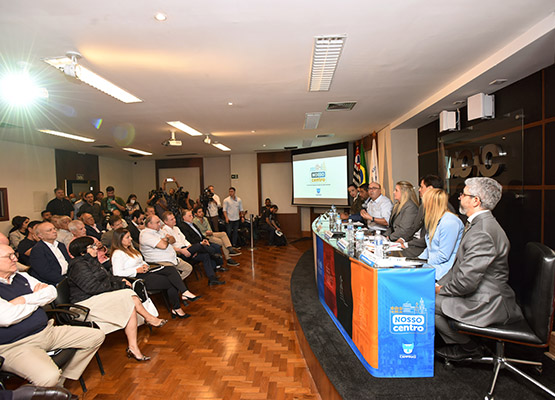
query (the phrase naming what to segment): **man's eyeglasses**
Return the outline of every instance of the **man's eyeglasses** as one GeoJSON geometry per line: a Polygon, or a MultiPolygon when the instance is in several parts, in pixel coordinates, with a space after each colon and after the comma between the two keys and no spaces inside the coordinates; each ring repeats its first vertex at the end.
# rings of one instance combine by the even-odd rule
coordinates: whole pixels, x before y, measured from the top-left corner
{"type": "Polygon", "coordinates": [[[460,192],[459,194],[459,198],[467,196],[469,197],[473,197],[477,198],[479,196],[463,193],[465,192],[460,192]]]}
{"type": "Polygon", "coordinates": [[[16,259],[17,257],[15,253],[9,253],[9,254],[1,256],[0,257],[1,258],[14,258],[16,259]]]}
{"type": "Polygon", "coordinates": [[[381,188],[375,187],[370,187],[368,188],[369,192],[371,190],[378,190],[381,188]]]}

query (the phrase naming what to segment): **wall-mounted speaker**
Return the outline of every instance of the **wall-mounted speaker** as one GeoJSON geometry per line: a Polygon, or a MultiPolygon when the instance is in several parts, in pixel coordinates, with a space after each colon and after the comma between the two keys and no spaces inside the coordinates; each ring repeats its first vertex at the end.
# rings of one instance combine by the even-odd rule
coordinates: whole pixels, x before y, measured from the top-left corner
{"type": "Polygon", "coordinates": [[[439,115],[440,132],[457,130],[457,112],[455,111],[449,111],[443,110],[439,115]]]}
{"type": "Polygon", "coordinates": [[[467,99],[468,121],[480,118],[483,119],[491,119],[495,117],[494,95],[487,95],[483,93],[479,93],[472,96],[467,99]]]}

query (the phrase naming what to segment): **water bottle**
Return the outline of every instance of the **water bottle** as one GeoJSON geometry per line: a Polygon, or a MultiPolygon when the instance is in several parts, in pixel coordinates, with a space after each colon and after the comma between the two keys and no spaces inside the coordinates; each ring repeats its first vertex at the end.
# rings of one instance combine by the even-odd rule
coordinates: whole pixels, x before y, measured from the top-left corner
{"type": "Polygon", "coordinates": [[[349,219],[348,222],[346,229],[346,239],[348,243],[348,253],[351,257],[354,253],[354,228],[353,224],[352,219],[349,219]]]}
{"type": "Polygon", "coordinates": [[[332,232],[336,230],[335,224],[336,222],[336,215],[335,206],[333,205],[332,204],[329,214],[330,221],[329,222],[330,231],[332,231],[332,232]]]}
{"type": "Polygon", "coordinates": [[[356,231],[355,237],[356,243],[356,255],[358,258],[363,251],[364,249],[364,232],[361,227],[358,227],[356,231]]]}
{"type": "Polygon", "coordinates": [[[337,214],[336,217],[336,230],[337,232],[341,232],[342,230],[342,225],[341,218],[339,214],[337,214]]]}
{"type": "Polygon", "coordinates": [[[383,239],[384,239],[382,235],[380,230],[377,230],[375,235],[374,238],[374,253],[377,258],[380,259],[384,258],[383,239]]]}

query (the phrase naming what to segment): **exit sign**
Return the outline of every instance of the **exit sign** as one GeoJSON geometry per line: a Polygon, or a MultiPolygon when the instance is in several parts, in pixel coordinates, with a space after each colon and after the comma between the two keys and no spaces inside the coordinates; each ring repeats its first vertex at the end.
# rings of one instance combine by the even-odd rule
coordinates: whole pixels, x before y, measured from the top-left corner
{"type": "Polygon", "coordinates": [[[231,177],[231,179],[238,179],[238,174],[232,174],[231,177]]]}

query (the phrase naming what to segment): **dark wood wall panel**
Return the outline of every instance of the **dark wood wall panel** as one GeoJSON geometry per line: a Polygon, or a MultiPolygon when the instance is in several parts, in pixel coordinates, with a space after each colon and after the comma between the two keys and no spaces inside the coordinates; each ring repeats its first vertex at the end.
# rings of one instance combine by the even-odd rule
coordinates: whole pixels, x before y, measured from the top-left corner
{"type": "Polygon", "coordinates": [[[545,118],[555,118],[555,65],[553,65],[545,69],[544,74],[544,90],[545,112],[545,118]]]}
{"type": "Polygon", "coordinates": [[[170,168],[187,168],[198,167],[200,175],[200,193],[202,193],[204,186],[203,158],[184,158],[180,159],[157,160],[155,161],[156,177],[156,188],[162,187],[159,181],[159,169],[170,168]]]}
{"type": "Polygon", "coordinates": [[[523,177],[524,185],[542,185],[542,165],[543,161],[542,148],[542,126],[536,126],[531,128],[525,129],[524,133],[523,160],[524,160],[523,167],[523,177]]]}
{"type": "Polygon", "coordinates": [[[555,185],[555,122],[552,122],[545,125],[545,184],[548,185],[555,185]]]}
{"type": "Polygon", "coordinates": [[[93,186],[95,192],[99,190],[99,163],[97,155],[85,154],[69,151],[56,149],[55,152],[56,179],[57,187],[64,188],[65,186],[65,180],[76,180],[76,175],[78,174],[83,175],[84,179],[96,182],[93,186]]]}
{"type": "MultiPolygon", "coordinates": [[[[519,131],[501,132],[505,148],[518,150],[522,139],[522,162],[517,154],[509,155],[508,162],[503,171],[497,178],[504,186],[504,194],[494,213],[511,241],[511,251],[509,257],[511,268],[511,283],[519,282],[518,268],[524,263],[524,246],[527,241],[540,241],[555,249],[555,170],[555,64],[494,93],[495,101],[496,115],[500,116],[522,109],[524,114],[524,133],[523,140],[519,131]]],[[[418,129],[419,175],[438,172],[437,138],[440,134],[437,120],[418,129]]],[[[466,108],[461,111],[462,127],[477,124],[480,120],[467,122],[466,108]]],[[[498,142],[500,137],[486,133],[487,141],[498,142]]],[[[471,131],[462,130],[460,133],[463,140],[466,134],[470,139],[471,131]]],[[[454,204],[458,204],[458,200],[453,198],[454,204]]],[[[452,193],[460,191],[457,187],[452,193]]]]}

